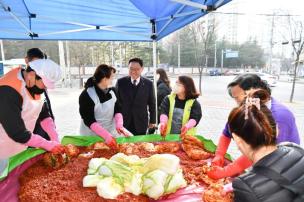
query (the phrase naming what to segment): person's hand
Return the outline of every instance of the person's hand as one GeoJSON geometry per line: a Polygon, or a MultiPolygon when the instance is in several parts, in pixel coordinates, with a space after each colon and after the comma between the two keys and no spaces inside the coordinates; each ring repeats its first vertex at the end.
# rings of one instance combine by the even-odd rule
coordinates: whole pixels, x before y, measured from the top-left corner
{"type": "Polygon", "coordinates": [[[116,150],[118,149],[118,146],[116,141],[115,138],[111,137],[112,138],[107,138],[105,142],[107,146],[109,146],[111,149],[116,150]]]}
{"type": "Polygon", "coordinates": [[[209,172],[207,174],[210,178],[215,179],[219,179],[227,177],[230,177],[238,175],[243,172],[244,172],[244,170],[252,165],[252,161],[245,156],[242,156],[238,158],[233,162],[222,168],[223,167],[216,166],[209,172]]]}
{"type": "Polygon", "coordinates": [[[65,150],[64,146],[60,145],[62,144],[57,144],[59,145],[54,146],[51,151],[51,153],[56,154],[60,154],[65,152],[65,150]]]}
{"type": "Polygon", "coordinates": [[[96,133],[98,135],[103,138],[105,142],[110,148],[114,149],[118,149],[118,147],[116,141],[108,131],[106,130],[96,122],[92,124],[91,123],[90,129],[96,133]]]}
{"type": "Polygon", "coordinates": [[[167,128],[167,124],[163,123],[160,123],[159,128],[160,126],[160,133],[162,137],[165,137],[166,135],[167,128]]]}
{"type": "Polygon", "coordinates": [[[185,136],[189,129],[187,126],[183,126],[181,129],[181,135],[180,133],[181,138],[183,136],[185,136]]]}
{"type": "Polygon", "coordinates": [[[223,186],[223,190],[221,191],[221,195],[224,196],[228,193],[233,192],[233,190],[232,183],[228,183],[230,184],[226,184],[223,186]]]}
{"type": "Polygon", "coordinates": [[[151,128],[155,128],[156,126],[156,124],[154,124],[150,123],[148,127],[151,128]]]}
{"type": "Polygon", "coordinates": [[[118,133],[119,134],[126,136],[124,135],[124,131],[123,127],[119,127],[121,128],[116,128],[116,130],[118,133]]]}
{"type": "Polygon", "coordinates": [[[225,160],[224,156],[220,155],[216,155],[213,159],[211,164],[212,166],[216,166],[223,167],[225,162],[225,160]]]}
{"type": "Polygon", "coordinates": [[[213,166],[212,170],[208,172],[207,173],[208,177],[214,179],[220,179],[226,177],[228,176],[226,176],[227,174],[225,168],[224,168],[217,166],[213,166]]]}
{"type": "Polygon", "coordinates": [[[114,117],[116,128],[116,132],[117,130],[118,134],[122,134],[123,132],[123,117],[121,113],[116,113],[114,117]]]}
{"type": "Polygon", "coordinates": [[[223,134],[222,134],[218,143],[217,149],[216,150],[214,159],[212,161],[212,165],[214,166],[218,166],[223,167],[225,162],[225,157],[224,157],[226,153],[228,148],[231,141],[231,138],[227,137],[223,134]]]}

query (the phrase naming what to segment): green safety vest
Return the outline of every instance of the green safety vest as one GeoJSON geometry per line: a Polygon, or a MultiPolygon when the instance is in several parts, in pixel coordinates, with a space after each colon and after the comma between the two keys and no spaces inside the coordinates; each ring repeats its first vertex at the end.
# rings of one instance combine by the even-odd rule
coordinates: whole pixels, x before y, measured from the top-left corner
{"type": "MultiPolygon", "coordinates": [[[[173,94],[173,93],[168,96],[169,100],[169,119],[168,119],[166,135],[169,134],[170,134],[171,130],[173,115],[175,104],[175,100],[176,94],[173,94]]],[[[184,108],[184,112],[182,122],[182,126],[184,126],[189,120],[192,106],[195,100],[196,99],[190,99],[188,100],[187,100],[184,108]]],[[[187,133],[189,135],[195,135],[196,133],[196,127],[192,127],[187,133]]]]}

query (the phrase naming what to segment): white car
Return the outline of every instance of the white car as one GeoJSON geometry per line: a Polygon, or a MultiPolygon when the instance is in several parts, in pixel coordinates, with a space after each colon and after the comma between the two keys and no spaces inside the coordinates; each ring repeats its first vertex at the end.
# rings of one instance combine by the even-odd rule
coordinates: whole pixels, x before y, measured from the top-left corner
{"type": "Polygon", "coordinates": [[[277,84],[277,77],[273,75],[264,73],[255,73],[264,81],[271,87],[275,87],[277,84]]]}

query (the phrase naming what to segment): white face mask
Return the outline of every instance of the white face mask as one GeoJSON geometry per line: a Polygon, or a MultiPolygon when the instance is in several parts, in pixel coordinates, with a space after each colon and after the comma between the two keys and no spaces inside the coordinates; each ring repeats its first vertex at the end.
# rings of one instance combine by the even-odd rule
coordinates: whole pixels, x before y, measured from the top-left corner
{"type": "Polygon", "coordinates": [[[172,90],[173,92],[173,93],[177,94],[181,93],[182,90],[181,87],[175,84],[172,90]]]}
{"type": "Polygon", "coordinates": [[[160,76],[159,74],[156,74],[156,80],[159,80],[160,76]]]}

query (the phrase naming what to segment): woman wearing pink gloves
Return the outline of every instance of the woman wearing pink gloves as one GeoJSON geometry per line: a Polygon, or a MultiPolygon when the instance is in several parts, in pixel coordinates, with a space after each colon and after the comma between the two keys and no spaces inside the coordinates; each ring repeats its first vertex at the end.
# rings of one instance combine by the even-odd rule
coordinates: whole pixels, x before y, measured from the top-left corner
{"type": "Polygon", "coordinates": [[[106,144],[112,148],[117,148],[117,144],[115,138],[124,133],[123,122],[123,118],[121,112],[121,107],[117,99],[115,88],[112,88],[112,82],[115,75],[116,71],[113,67],[103,64],[97,67],[93,76],[86,82],[84,91],[81,94],[79,98],[79,108],[80,114],[82,119],[80,129],[80,135],[97,135],[103,138],[106,144]]]}
{"type": "MultiPolygon", "coordinates": [[[[39,59],[29,63],[29,64],[26,70],[19,68],[15,68],[3,76],[0,80],[0,163],[0,174],[5,168],[9,158],[27,149],[28,146],[42,148],[48,151],[55,153],[63,152],[63,147],[58,143],[56,138],[49,141],[38,135],[33,132],[37,119],[41,111],[44,102],[41,95],[46,89],[54,88],[55,82],[59,80],[61,76],[61,71],[59,66],[51,60],[45,59],[39,59]]],[[[51,136],[57,136],[54,123],[48,119],[45,119],[42,124],[46,131],[52,133],[51,136]]]]}
{"type": "Polygon", "coordinates": [[[195,135],[196,133],[196,127],[200,120],[202,116],[200,103],[196,99],[199,95],[195,87],[194,82],[192,78],[187,76],[179,76],[173,89],[173,93],[164,99],[161,105],[160,128],[160,134],[164,137],[168,134],[177,134],[186,135],[184,134],[195,135]]]}

